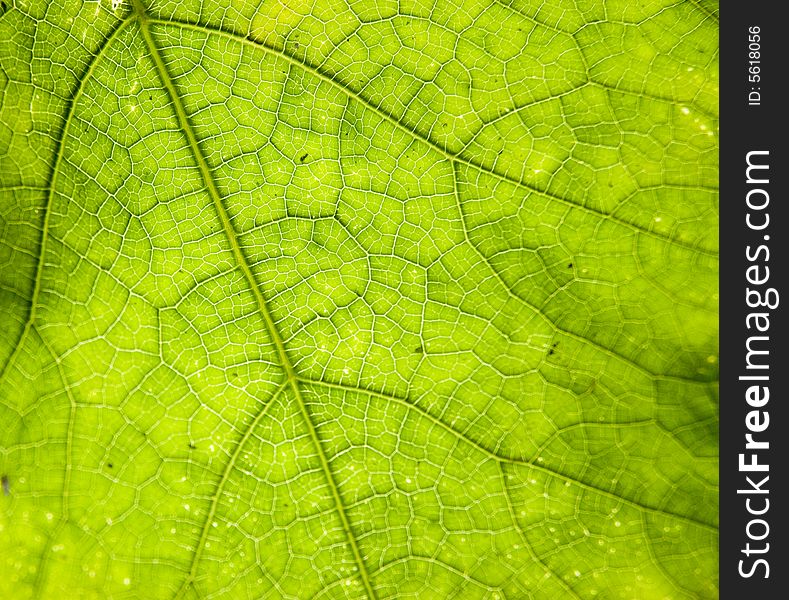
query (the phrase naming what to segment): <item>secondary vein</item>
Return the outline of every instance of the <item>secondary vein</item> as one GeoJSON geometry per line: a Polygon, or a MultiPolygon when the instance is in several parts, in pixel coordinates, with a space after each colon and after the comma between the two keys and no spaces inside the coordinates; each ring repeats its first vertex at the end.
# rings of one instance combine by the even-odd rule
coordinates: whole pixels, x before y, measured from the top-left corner
{"type": "Polygon", "coordinates": [[[41,291],[44,262],[49,234],[49,225],[52,205],[55,194],[55,189],[57,180],[65,154],[64,150],[67,136],[72,122],[75,109],[84,92],[86,82],[90,80],[106,50],[125,28],[132,19],[127,18],[108,36],[91,60],[83,76],[79,81],[69,104],[60,136],[57,141],[55,158],[47,185],[43,190],[47,195],[46,203],[43,209],[44,215],[33,289],[30,302],[30,306],[25,324],[14,348],[0,371],[0,382],[4,379],[8,370],[15,361],[25,342],[29,336],[35,320],[38,301],[41,291]]]}
{"type": "Polygon", "coordinates": [[[315,66],[286,52],[237,33],[219,28],[175,19],[165,20],[151,19],[157,24],[182,28],[223,37],[254,48],[285,61],[313,75],[370,110],[399,130],[429,147],[446,160],[478,171],[495,179],[531,193],[535,193],[574,209],[580,210],[603,220],[617,224],[644,235],[691,251],[697,254],[717,258],[717,252],[712,251],[651,229],[578,201],[566,199],[536,185],[486,166],[474,160],[455,153],[404,123],[394,115],[365,97],[336,80],[334,76],[325,73],[315,66]]]}

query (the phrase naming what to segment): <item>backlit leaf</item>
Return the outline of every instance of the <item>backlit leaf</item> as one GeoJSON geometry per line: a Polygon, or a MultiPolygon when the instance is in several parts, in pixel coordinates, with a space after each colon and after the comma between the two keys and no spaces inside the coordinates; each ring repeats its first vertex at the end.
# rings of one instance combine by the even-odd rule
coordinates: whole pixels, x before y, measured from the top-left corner
{"type": "Polygon", "coordinates": [[[0,16],[0,586],[2,598],[257,599],[263,598],[684,599],[717,597],[717,3],[704,1],[428,0],[129,0],[114,2],[4,0],[0,16]]]}

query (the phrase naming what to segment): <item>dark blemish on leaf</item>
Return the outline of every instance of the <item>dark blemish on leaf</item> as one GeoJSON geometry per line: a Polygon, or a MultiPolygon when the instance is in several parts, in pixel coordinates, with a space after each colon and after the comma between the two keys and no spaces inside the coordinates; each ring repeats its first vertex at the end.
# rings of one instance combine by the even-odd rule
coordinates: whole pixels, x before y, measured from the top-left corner
{"type": "Polygon", "coordinates": [[[1,479],[2,483],[3,494],[6,496],[10,496],[10,484],[9,479],[7,475],[3,475],[1,479]]]}
{"type": "Polygon", "coordinates": [[[420,354],[424,354],[424,349],[421,345],[414,349],[414,353],[420,354]]]}
{"type": "Polygon", "coordinates": [[[236,373],[235,371],[231,373],[232,377],[237,378],[239,376],[237,371],[236,373]]]}
{"type": "Polygon", "coordinates": [[[301,157],[300,155],[299,161],[303,164],[308,156],[308,153],[304,153],[301,157]]]}
{"type": "Polygon", "coordinates": [[[550,349],[548,353],[549,356],[553,355],[555,353],[554,349],[550,349]]]}
{"type": "Polygon", "coordinates": [[[107,463],[107,467],[111,469],[114,467],[113,463],[107,463]]]}
{"type": "Polygon", "coordinates": [[[196,449],[196,445],[192,442],[191,441],[188,445],[189,448],[192,449],[196,449]]]}
{"type": "Polygon", "coordinates": [[[569,263],[567,267],[568,269],[572,269],[573,267],[573,263],[569,263]]]}

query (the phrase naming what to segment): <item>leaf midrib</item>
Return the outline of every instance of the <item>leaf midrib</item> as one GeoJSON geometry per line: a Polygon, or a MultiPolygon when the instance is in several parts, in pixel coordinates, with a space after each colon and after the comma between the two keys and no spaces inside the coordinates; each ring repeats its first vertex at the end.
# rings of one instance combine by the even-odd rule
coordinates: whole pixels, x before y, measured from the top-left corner
{"type": "MultiPolygon", "coordinates": [[[[160,79],[168,94],[181,130],[196,161],[201,176],[231,248],[234,258],[255,298],[258,311],[263,318],[268,333],[275,346],[289,386],[292,390],[302,417],[320,462],[348,543],[353,555],[359,577],[369,598],[375,600],[376,596],[370,581],[370,577],[350,524],[339,489],[314,423],[301,394],[296,373],[261,289],[251,269],[250,264],[239,243],[238,237],[218,189],[211,170],[202,151],[182,101],[149,27],[149,19],[141,0],[132,0],[132,6],[145,42],[160,79]]],[[[174,597],[181,598],[195,580],[203,547],[202,543],[194,554],[189,574],[174,597]]],[[[203,526],[201,542],[205,540],[206,534],[221,491],[217,488],[211,510],[203,526]]],[[[249,426],[247,432],[251,430],[276,398],[271,398],[249,426]]],[[[237,445],[236,452],[240,452],[243,439],[237,445]]],[[[231,467],[226,466],[225,475],[231,467]]]]}

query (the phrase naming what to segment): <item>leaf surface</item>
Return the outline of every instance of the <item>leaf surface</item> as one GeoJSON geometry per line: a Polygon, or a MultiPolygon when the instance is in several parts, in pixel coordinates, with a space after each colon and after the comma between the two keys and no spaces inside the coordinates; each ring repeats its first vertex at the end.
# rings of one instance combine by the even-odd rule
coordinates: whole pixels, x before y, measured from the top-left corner
{"type": "Polygon", "coordinates": [[[713,2],[412,1],[238,2],[215,0],[47,3],[38,0],[3,4],[0,20],[0,437],[0,593],[13,598],[241,598],[684,599],[717,597],[717,4],[713,2]]]}

